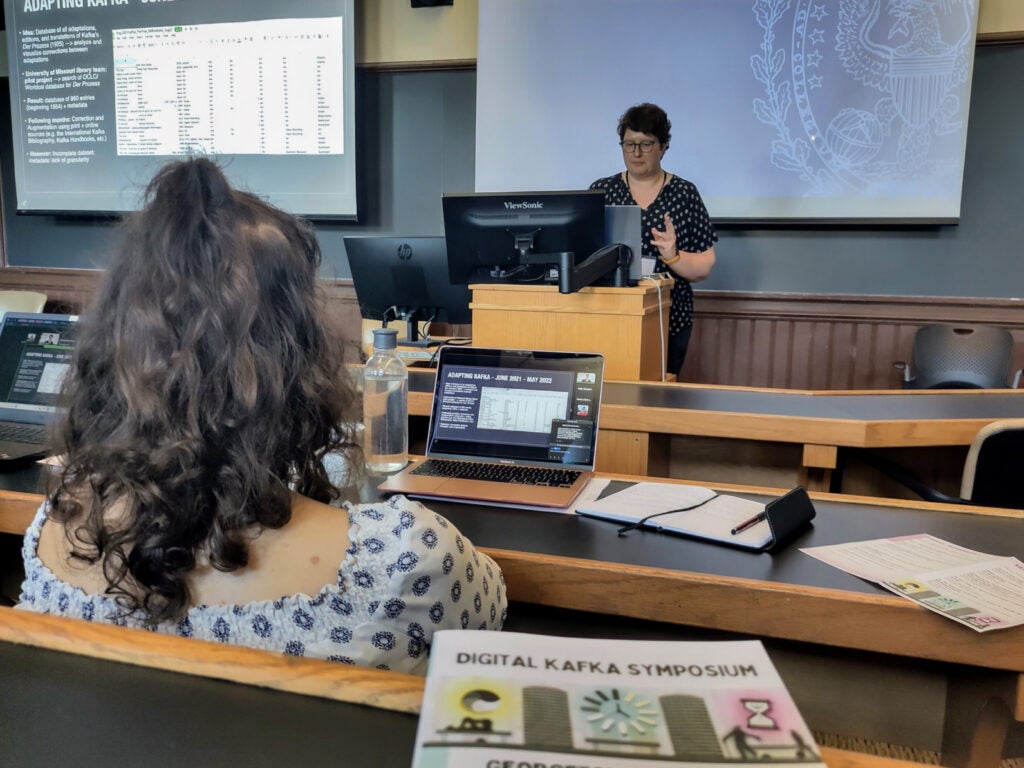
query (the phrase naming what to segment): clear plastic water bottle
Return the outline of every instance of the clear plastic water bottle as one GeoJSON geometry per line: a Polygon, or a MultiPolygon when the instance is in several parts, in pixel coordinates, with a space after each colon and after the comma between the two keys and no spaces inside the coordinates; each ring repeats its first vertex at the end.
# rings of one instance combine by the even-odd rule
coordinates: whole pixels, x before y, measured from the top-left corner
{"type": "Polygon", "coordinates": [[[364,424],[364,452],[367,466],[372,472],[387,473],[396,471],[408,464],[408,371],[405,364],[397,355],[397,330],[384,328],[373,330],[373,353],[364,366],[363,406],[364,424]]]}

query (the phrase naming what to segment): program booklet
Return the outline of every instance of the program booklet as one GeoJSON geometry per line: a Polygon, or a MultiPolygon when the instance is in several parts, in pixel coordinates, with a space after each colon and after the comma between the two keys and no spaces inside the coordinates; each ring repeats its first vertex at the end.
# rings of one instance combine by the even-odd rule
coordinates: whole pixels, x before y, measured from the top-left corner
{"type": "Polygon", "coordinates": [[[413,763],[414,768],[450,768],[468,766],[572,765],[628,768],[749,763],[781,765],[823,765],[817,745],[760,641],[643,641],[568,638],[517,633],[490,633],[447,630],[434,635],[413,763]]]}

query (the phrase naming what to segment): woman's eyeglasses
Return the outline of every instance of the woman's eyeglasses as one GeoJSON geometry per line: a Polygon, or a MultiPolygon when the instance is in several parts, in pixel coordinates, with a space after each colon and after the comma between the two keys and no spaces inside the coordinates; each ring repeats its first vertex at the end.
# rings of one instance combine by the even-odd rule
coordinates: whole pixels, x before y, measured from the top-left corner
{"type": "Polygon", "coordinates": [[[648,140],[646,141],[637,142],[631,141],[620,141],[619,143],[625,153],[633,153],[638,150],[643,154],[651,152],[654,147],[659,142],[648,140]]]}

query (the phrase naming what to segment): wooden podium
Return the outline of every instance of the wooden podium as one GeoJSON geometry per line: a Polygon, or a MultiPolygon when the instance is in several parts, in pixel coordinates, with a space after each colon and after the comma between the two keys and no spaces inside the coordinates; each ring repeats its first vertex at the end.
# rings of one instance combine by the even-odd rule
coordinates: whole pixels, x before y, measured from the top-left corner
{"type": "Polygon", "coordinates": [[[661,381],[664,364],[662,338],[667,342],[671,279],[659,275],[635,287],[587,287],[575,293],[561,294],[556,286],[504,284],[472,284],[472,340],[474,346],[505,348],[598,352],[605,356],[604,379],[630,381],[646,380],[661,381]]]}

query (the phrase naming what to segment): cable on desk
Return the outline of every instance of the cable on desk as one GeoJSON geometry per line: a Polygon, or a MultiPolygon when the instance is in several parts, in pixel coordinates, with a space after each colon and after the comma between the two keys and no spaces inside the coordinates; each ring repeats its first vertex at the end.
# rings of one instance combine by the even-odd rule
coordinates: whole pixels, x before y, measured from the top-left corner
{"type": "Polygon", "coordinates": [[[451,346],[466,346],[472,343],[472,338],[452,338],[441,341],[431,356],[427,364],[428,368],[436,367],[437,359],[439,353],[442,347],[450,345],[451,346]]]}
{"type": "Polygon", "coordinates": [[[658,296],[658,324],[660,341],[661,363],[661,381],[665,383],[666,379],[665,365],[667,360],[666,341],[664,331],[665,323],[664,325],[662,294],[662,286],[660,281],[656,280],[651,276],[642,277],[640,281],[647,281],[653,284],[656,288],[658,296]]]}

